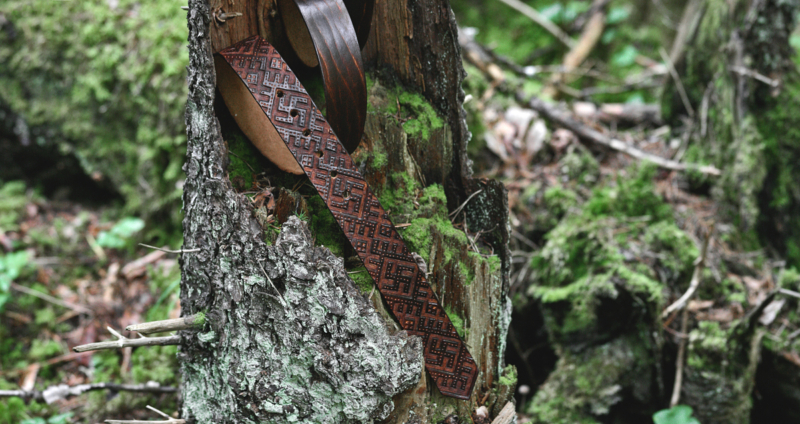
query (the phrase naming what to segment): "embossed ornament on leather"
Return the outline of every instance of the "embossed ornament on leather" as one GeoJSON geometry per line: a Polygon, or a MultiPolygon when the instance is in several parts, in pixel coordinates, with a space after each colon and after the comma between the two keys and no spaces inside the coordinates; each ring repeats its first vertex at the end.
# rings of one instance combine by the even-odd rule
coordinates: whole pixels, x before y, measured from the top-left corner
{"type": "MultiPolygon", "coordinates": [[[[264,137],[284,144],[269,149],[281,148],[290,153],[304,173],[308,176],[365,265],[393,314],[404,330],[423,339],[426,368],[443,394],[462,399],[469,399],[478,374],[477,366],[417,264],[380,203],[357,169],[347,151],[297,79],[276,50],[262,38],[253,36],[219,52],[215,59],[219,88],[229,108],[249,111],[246,119],[261,120],[260,124],[249,123],[251,130],[271,131],[273,135],[264,137]],[[253,108],[261,110],[263,117],[253,117],[253,108]],[[249,102],[252,107],[241,106],[249,102]]],[[[237,121],[244,120],[244,114],[232,113],[237,121]]]]}

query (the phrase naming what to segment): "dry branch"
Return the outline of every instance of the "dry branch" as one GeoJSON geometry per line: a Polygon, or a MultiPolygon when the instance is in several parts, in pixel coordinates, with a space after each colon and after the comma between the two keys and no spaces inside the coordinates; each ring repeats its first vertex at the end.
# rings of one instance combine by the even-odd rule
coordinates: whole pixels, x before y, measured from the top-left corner
{"type": "Polygon", "coordinates": [[[539,25],[555,37],[566,46],[571,49],[576,45],[576,41],[563,31],[556,25],[533,8],[518,0],[500,0],[501,2],[518,11],[539,25]]]}
{"type": "Polygon", "coordinates": [[[108,326],[107,329],[118,339],[114,341],[107,341],[77,346],[72,349],[76,352],[81,352],[108,349],[116,349],[130,347],[172,345],[176,345],[180,343],[180,336],[154,337],[150,338],[142,336],[140,339],[130,339],[123,336],[119,333],[108,326]]]}
{"type": "Polygon", "coordinates": [[[688,340],[687,332],[688,330],[688,309],[686,306],[688,302],[694,294],[699,286],[704,266],[707,256],[708,247],[714,228],[714,223],[712,223],[709,228],[708,234],[703,244],[700,257],[696,261],[694,270],[689,288],[684,295],[666,309],[662,314],[662,318],[666,316],[674,310],[682,309],[681,336],[676,363],[676,376],[670,403],[670,407],[676,406],[679,402],[682,383],[682,379],[685,353],[688,340]]]}
{"type": "Polygon", "coordinates": [[[199,314],[195,314],[181,318],[158,321],[130,325],[126,327],[126,331],[134,331],[145,335],[155,333],[175,331],[190,329],[202,324],[203,318],[199,314]]]}
{"type": "Polygon", "coordinates": [[[532,109],[540,113],[543,118],[572,131],[581,138],[606,146],[635,158],[651,162],[663,168],[680,171],[693,170],[706,174],[717,176],[721,174],[720,170],[712,166],[703,166],[695,164],[677,162],[644,152],[623,141],[612,138],[581,123],[540,99],[534,97],[527,101],[522,93],[516,93],[518,102],[525,104],[532,109]]]}
{"type": "MultiPolygon", "coordinates": [[[[139,245],[144,247],[166,253],[178,253],[176,254],[189,253],[198,252],[202,249],[197,248],[191,249],[171,249],[161,248],[149,245],[143,243],[139,243],[139,245]]],[[[247,164],[247,162],[244,163],[247,164]]]]}
{"type": "Polygon", "coordinates": [[[137,392],[148,393],[176,393],[178,389],[176,387],[162,386],[157,382],[152,381],[142,384],[125,384],[103,383],[85,384],[70,386],[63,384],[51,386],[42,391],[30,390],[0,390],[0,397],[19,397],[28,400],[43,401],[50,404],[58,400],[66,399],[69,397],[77,396],[89,391],[102,390],[137,392]]]}
{"type": "MultiPolygon", "coordinates": [[[[590,19],[583,28],[579,41],[571,47],[570,51],[564,56],[563,63],[563,67],[569,71],[571,71],[581,65],[594,48],[601,37],[605,26],[605,14],[602,9],[602,7],[598,7],[591,15],[590,19]]],[[[556,87],[567,83],[568,81],[563,74],[554,74],[550,81],[552,85],[544,89],[544,94],[551,97],[556,95],[556,87]]],[[[605,0],[595,0],[595,5],[601,5],[605,0]]]]}
{"type": "Polygon", "coordinates": [[[92,315],[93,313],[91,310],[85,307],[60,300],[56,298],[40,292],[12,282],[10,286],[14,290],[33,296],[51,303],[74,311],[83,314],[92,315]]]}
{"type": "Polygon", "coordinates": [[[681,79],[672,61],[663,48],[659,48],[659,52],[662,58],[665,62],[668,67],[668,71],[675,82],[678,91],[683,104],[685,108],[691,117],[695,116],[695,112],[689,100],[681,79]]]}
{"type": "Polygon", "coordinates": [[[182,419],[177,419],[173,418],[166,414],[148,405],[147,408],[166,418],[166,420],[159,421],[139,420],[106,420],[105,423],[116,424],[185,424],[186,421],[182,419]]]}

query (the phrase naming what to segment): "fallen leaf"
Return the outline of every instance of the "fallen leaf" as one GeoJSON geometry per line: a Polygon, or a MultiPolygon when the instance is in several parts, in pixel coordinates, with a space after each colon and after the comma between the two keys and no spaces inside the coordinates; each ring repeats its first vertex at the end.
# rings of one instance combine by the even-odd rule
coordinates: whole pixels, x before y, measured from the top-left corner
{"type": "Polygon", "coordinates": [[[766,326],[771,324],[775,319],[782,308],[786,302],[786,299],[781,299],[777,300],[774,300],[765,307],[763,312],[759,320],[760,323],[766,326]]]}
{"type": "Polygon", "coordinates": [[[714,305],[714,301],[710,300],[692,300],[688,302],[688,310],[691,312],[697,312],[697,311],[709,308],[714,305]]]}

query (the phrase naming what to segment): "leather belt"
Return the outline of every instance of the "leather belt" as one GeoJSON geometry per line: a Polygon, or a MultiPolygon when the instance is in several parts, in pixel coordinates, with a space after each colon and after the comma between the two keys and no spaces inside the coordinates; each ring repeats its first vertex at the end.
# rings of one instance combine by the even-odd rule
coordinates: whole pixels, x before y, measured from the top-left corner
{"type": "MultiPolygon", "coordinates": [[[[360,143],[366,118],[367,96],[359,39],[350,13],[341,0],[279,0],[278,4],[289,41],[301,60],[307,65],[313,67],[319,65],[323,79],[326,103],[326,113],[331,126],[348,152],[352,153],[360,143]]],[[[368,34],[373,1],[351,0],[352,15],[356,17],[363,42],[368,34]],[[357,2],[363,3],[359,9],[357,2]]]]}
{"type": "MultiPolygon", "coordinates": [[[[259,36],[253,36],[219,52],[215,57],[218,87],[226,104],[244,132],[265,155],[283,169],[300,171],[308,176],[364,264],[401,327],[410,334],[420,336],[423,341],[426,368],[443,395],[468,400],[478,375],[477,366],[427,281],[386,212],[358,170],[332,125],[322,115],[295,75],[288,67],[276,49],[259,36]]],[[[298,4],[309,0],[297,0],[298,4]]]]}

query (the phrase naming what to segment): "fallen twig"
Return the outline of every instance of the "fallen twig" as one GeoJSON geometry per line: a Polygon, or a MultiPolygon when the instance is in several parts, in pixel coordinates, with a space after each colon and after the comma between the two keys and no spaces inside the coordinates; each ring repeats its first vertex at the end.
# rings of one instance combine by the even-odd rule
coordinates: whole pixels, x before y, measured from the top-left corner
{"type": "Polygon", "coordinates": [[[20,285],[16,283],[12,282],[10,286],[13,289],[18,291],[38,298],[59,306],[70,309],[79,313],[90,315],[94,314],[91,310],[85,307],[68,302],[63,301],[56,298],[32,289],[20,285]]]}
{"type": "Polygon", "coordinates": [[[660,104],[631,104],[611,103],[601,104],[598,108],[594,103],[584,102],[575,102],[573,105],[573,111],[578,117],[606,123],[616,123],[623,122],[637,124],[662,125],[660,104]]]}
{"type": "Polygon", "coordinates": [[[106,327],[118,339],[113,341],[100,342],[77,346],[72,349],[76,352],[81,352],[108,349],[116,349],[128,347],[152,346],[171,345],[177,345],[180,341],[180,336],[176,335],[172,336],[147,338],[143,336],[138,339],[130,339],[123,336],[112,328],[106,327]]]}
{"type": "Polygon", "coordinates": [[[148,248],[156,250],[167,253],[180,253],[178,254],[187,253],[198,252],[202,249],[198,248],[192,249],[182,249],[174,250],[156,247],[141,243],[138,245],[148,248]]]}
{"type": "MultiPolygon", "coordinates": [[[[563,58],[563,65],[566,69],[571,70],[578,67],[589,55],[594,48],[601,37],[605,26],[605,14],[602,9],[602,3],[606,0],[595,0],[594,4],[601,7],[595,9],[582,31],[578,42],[573,45],[570,50],[563,58]]],[[[568,82],[566,78],[560,74],[554,74],[550,82],[552,85],[544,90],[545,95],[552,96],[556,94],[554,86],[562,85],[568,82]]]]}
{"type": "Polygon", "coordinates": [[[459,206],[452,212],[448,215],[452,218],[450,219],[455,219],[458,215],[468,203],[471,199],[479,194],[484,190],[482,189],[479,190],[473,193],[459,206]]]}
{"type": "Polygon", "coordinates": [[[578,43],[556,25],[533,8],[518,0],[499,0],[503,3],[516,10],[536,23],[550,33],[566,46],[571,49],[578,43]]]}
{"type": "MultiPolygon", "coordinates": [[[[679,343],[679,348],[676,363],[676,375],[670,403],[670,408],[676,406],[679,402],[682,383],[682,378],[685,352],[688,341],[688,337],[681,337],[679,343]]],[[[687,334],[688,328],[688,308],[684,308],[682,312],[681,333],[683,335],[687,334]]]]}
{"type": "MultiPolygon", "coordinates": [[[[675,310],[682,308],[681,334],[684,335],[688,334],[688,309],[686,305],[698,288],[702,276],[702,272],[706,260],[709,242],[713,232],[714,224],[713,221],[709,228],[708,234],[702,248],[700,257],[696,261],[689,289],[680,299],[668,307],[662,314],[662,318],[675,310]]],[[[688,337],[681,337],[676,362],[676,376],[670,403],[670,407],[676,406],[679,402],[682,383],[682,378],[684,363],[685,352],[688,341],[688,337]]]]}
{"type": "Polygon", "coordinates": [[[665,62],[668,68],[669,72],[671,76],[674,80],[683,104],[690,116],[693,117],[695,114],[695,112],[689,101],[688,97],[681,80],[679,75],[676,70],[672,61],[663,48],[659,48],[659,52],[662,58],[665,62]]]}
{"type": "Polygon", "coordinates": [[[707,255],[708,245],[715,225],[713,222],[709,228],[709,233],[702,247],[701,254],[697,260],[690,284],[688,290],[676,301],[664,310],[661,315],[662,319],[669,315],[674,311],[683,308],[688,302],[694,294],[699,286],[701,278],[701,274],[707,255]]]}
{"type": "Polygon", "coordinates": [[[106,423],[115,424],[185,424],[186,421],[182,419],[177,419],[173,418],[166,414],[148,405],[147,404],[147,408],[153,411],[167,419],[163,421],[136,420],[105,420],[106,423]]]}
{"type": "Polygon", "coordinates": [[[733,72],[746,76],[753,78],[772,87],[777,87],[780,85],[780,81],[775,79],[770,78],[764,75],[750,69],[740,66],[734,66],[730,68],[733,72]]]}
{"type": "Polygon", "coordinates": [[[609,137],[575,120],[538,98],[534,97],[526,101],[522,93],[516,93],[517,100],[540,113],[542,117],[572,131],[580,137],[611,148],[626,154],[637,159],[649,161],[663,168],[680,171],[693,170],[710,175],[721,175],[720,170],[713,166],[705,166],[688,163],[680,163],[644,152],[620,140],[609,137]]]}
{"type": "Polygon", "coordinates": [[[790,296],[798,298],[800,298],[800,293],[790,290],[781,288],[781,289],[778,290],[779,293],[790,296]]]}
{"type": "Polygon", "coordinates": [[[153,393],[175,393],[179,390],[175,387],[163,386],[153,380],[143,384],[127,384],[101,383],[85,384],[70,386],[64,384],[54,385],[49,387],[42,391],[30,390],[0,390],[0,397],[19,397],[28,400],[43,401],[50,404],[56,401],[66,399],[69,397],[77,396],[89,391],[103,390],[136,392],[153,393]]]}

